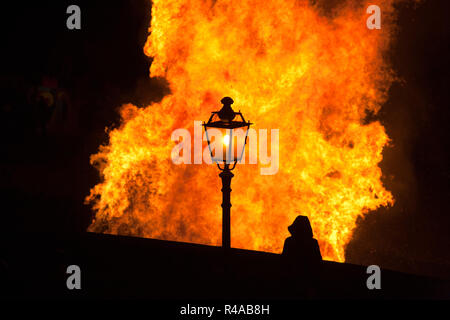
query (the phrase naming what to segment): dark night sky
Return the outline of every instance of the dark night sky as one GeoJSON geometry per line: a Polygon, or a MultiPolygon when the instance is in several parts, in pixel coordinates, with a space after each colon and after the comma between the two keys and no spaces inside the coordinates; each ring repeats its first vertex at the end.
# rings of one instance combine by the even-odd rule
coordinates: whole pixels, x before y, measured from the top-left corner
{"type": "MultiPolygon", "coordinates": [[[[3,202],[9,210],[3,210],[3,231],[16,232],[40,231],[45,232],[83,232],[91,219],[91,212],[83,203],[83,199],[98,180],[97,172],[88,163],[89,157],[107,138],[104,127],[118,124],[117,107],[126,101],[141,105],[158,100],[169,91],[164,82],[147,78],[151,61],[142,52],[150,16],[150,4],[147,0],[121,1],[91,1],[40,1],[18,2],[1,10],[2,50],[2,135],[1,186],[3,202]],[[79,111],[76,130],[68,136],[52,138],[44,143],[26,131],[31,119],[21,104],[26,98],[27,88],[39,81],[43,74],[55,75],[68,91],[79,111]],[[82,9],[82,31],[70,31],[65,28],[66,9],[69,4],[78,4],[82,9]],[[12,112],[6,113],[4,106],[8,103],[13,106],[12,112]]],[[[403,81],[392,86],[389,98],[377,117],[384,125],[395,146],[386,150],[381,165],[386,176],[385,184],[394,194],[397,202],[393,208],[380,210],[361,220],[347,251],[347,260],[354,263],[373,264],[410,272],[433,274],[450,277],[450,177],[448,88],[449,84],[449,2],[428,0],[416,8],[404,5],[400,7],[398,38],[388,57],[403,81]]]]}

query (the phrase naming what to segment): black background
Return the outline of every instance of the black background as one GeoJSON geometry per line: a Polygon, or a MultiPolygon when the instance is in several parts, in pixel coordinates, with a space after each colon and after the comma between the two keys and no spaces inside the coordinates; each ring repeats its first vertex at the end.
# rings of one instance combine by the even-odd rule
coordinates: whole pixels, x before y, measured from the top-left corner
{"type": "MultiPolygon", "coordinates": [[[[142,106],[160,99],[170,91],[163,79],[150,79],[147,72],[152,60],[142,54],[150,18],[151,3],[147,0],[121,1],[16,1],[6,5],[2,2],[1,17],[2,47],[1,70],[1,139],[2,143],[0,164],[2,205],[1,216],[2,234],[7,241],[9,235],[27,232],[52,233],[77,233],[85,231],[93,215],[89,207],[83,204],[83,200],[99,179],[97,171],[89,165],[89,156],[97,151],[99,145],[107,143],[105,128],[119,125],[118,109],[122,103],[130,102],[142,106]],[[69,134],[42,138],[30,130],[33,120],[26,103],[27,89],[40,82],[42,75],[55,76],[70,95],[73,107],[77,112],[76,126],[69,134]],[[66,8],[72,4],[80,5],[82,12],[82,30],[71,30],[66,29],[66,8]]],[[[393,192],[396,202],[393,208],[381,209],[358,221],[358,227],[346,253],[347,261],[359,264],[378,264],[384,267],[414,273],[450,278],[450,187],[448,86],[449,82],[449,2],[428,0],[415,7],[404,3],[398,6],[398,32],[392,48],[386,57],[402,80],[392,86],[388,100],[375,118],[382,122],[392,140],[392,147],[385,149],[382,166],[385,186],[393,192]]]]}

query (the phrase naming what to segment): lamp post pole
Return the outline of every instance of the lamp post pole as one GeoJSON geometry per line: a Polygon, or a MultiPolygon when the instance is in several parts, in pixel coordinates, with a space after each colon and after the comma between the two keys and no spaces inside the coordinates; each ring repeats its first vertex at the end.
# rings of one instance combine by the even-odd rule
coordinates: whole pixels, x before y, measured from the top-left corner
{"type": "Polygon", "coordinates": [[[219,175],[222,181],[222,242],[222,246],[227,253],[231,247],[230,222],[230,215],[231,203],[230,199],[231,187],[231,180],[234,175],[231,171],[235,168],[237,162],[241,160],[244,151],[248,133],[251,123],[245,120],[241,112],[234,112],[231,106],[234,102],[232,98],[228,97],[224,97],[221,101],[223,107],[218,111],[212,113],[207,123],[203,123],[207,140],[211,155],[211,159],[216,163],[221,172],[219,175]],[[210,129],[219,130],[222,134],[226,133],[225,137],[228,137],[224,144],[227,148],[226,154],[220,153],[216,156],[215,149],[211,148],[211,141],[209,133],[210,129]],[[233,137],[240,137],[232,131],[242,129],[246,128],[245,136],[241,136],[242,150],[234,152],[233,141],[233,137]],[[233,155],[231,156],[231,150],[233,150],[233,155]],[[223,168],[219,165],[223,163],[223,168]]]}
{"type": "Polygon", "coordinates": [[[234,175],[229,168],[229,164],[225,164],[223,169],[219,176],[222,181],[222,189],[221,189],[223,197],[222,198],[222,247],[225,249],[230,249],[231,244],[230,227],[230,210],[232,205],[230,200],[231,188],[231,180],[234,175]]]}

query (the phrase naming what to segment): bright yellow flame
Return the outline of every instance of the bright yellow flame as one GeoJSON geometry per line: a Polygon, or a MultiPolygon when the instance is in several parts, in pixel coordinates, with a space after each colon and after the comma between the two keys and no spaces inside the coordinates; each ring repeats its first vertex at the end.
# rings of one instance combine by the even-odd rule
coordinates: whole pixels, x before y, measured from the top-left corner
{"type": "Polygon", "coordinates": [[[226,134],[223,138],[223,144],[228,147],[230,143],[230,138],[229,134],[226,134]]]}
{"type": "Polygon", "coordinates": [[[343,262],[345,246],[351,238],[357,218],[378,207],[393,204],[393,197],[381,182],[382,172],[378,165],[382,159],[382,152],[389,139],[382,124],[377,121],[366,124],[364,120],[367,112],[376,114],[386,99],[393,77],[383,57],[389,46],[393,0],[378,0],[384,18],[381,30],[369,30],[366,26],[366,9],[370,1],[341,1],[330,16],[324,16],[312,1],[300,0],[153,0],[150,33],[144,51],[153,58],[150,70],[151,77],[166,77],[172,92],[159,103],[143,108],[127,105],[122,107],[122,126],[109,132],[111,141],[90,159],[98,168],[104,180],[92,189],[89,199],[97,213],[89,231],[215,244],[221,244],[221,203],[220,180],[215,166],[199,165],[174,165],[169,158],[174,144],[170,140],[172,131],[179,128],[192,129],[193,121],[208,119],[212,111],[220,108],[220,99],[228,95],[236,101],[233,107],[241,110],[254,124],[254,129],[279,129],[279,169],[276,175],[260,175],[261,165],[240,165],[236,169],[232,183],[231,246],[280,253],[288,227],[299,213],[309,217],[324,258],[343,262]]]}

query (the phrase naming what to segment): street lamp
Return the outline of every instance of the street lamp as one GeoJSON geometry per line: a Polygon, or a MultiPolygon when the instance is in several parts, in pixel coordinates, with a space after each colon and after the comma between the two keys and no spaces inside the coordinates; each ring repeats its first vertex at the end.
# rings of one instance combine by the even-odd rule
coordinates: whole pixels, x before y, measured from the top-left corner
{"type": "Polygon", "coordinates": [[[244,154],[249,128],[252,123],[246,122],[241,112],[234,112],[230,105],[235,102],[229,97],[225,97],[220,101],[223,105],[220,111],[213,112],[207,123],[203,123],[210,152],[212,161],[216,163],[221,172],[219,175],[222,181],[222,192],[223,196],[222,203],[222,247],[226,249],[230,248],[230,212],[231,204],[230,199],[231,187],[231,180],[234,175],[231,171],[235,168],[237,162],[241,160],[244,154]]]}

